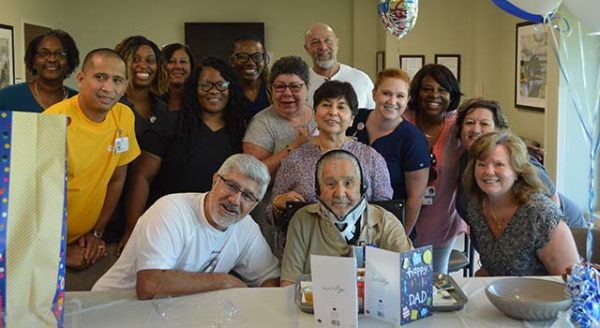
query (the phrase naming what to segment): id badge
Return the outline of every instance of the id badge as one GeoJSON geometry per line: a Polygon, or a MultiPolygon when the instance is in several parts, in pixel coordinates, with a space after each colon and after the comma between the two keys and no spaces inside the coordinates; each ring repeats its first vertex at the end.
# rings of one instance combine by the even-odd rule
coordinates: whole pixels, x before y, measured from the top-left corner
{"type": "Polygon", "coordinates": [[[115,153],[118,154],[125,152],[129,149],[129,146],[128,137],[124,136],[125,137],[119,137],[115,139],[115,153]]]}
{"type": "Polygon", "coordinates": [[[423,205],[432,205],[435,197],[436,192],[434,186],[428,186],[425,191],[425,193],[423,199],[423,205]]]}

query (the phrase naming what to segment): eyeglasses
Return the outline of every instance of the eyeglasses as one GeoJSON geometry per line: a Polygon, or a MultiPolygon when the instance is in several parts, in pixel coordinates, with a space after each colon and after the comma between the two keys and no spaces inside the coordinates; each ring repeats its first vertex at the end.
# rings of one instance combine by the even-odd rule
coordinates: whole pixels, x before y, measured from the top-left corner
{"type": "Polygon", "coordinates": [[[225,81],[212,82],[210,81],[202,81],[198,83],[198,88],[206,92],[208,92],[213,89],[213,87],[220,91],[224,91],[228,90],[230,83],[231,82],[225,81]]]}
{"type": "Polygon", "coordinates": [[[239,185],[235,182],[232,180],[226,178],[221,175],[217,176],[223,181],[225,186],[227,190],[233,194],[235,194],[240,193],[241,195],[242,200],[246,202],[251,204],[255,203],[259,201],[257,197],[246,191],[243,191],[239,185]]]}
{"type": "Polygon", "coordinates": [[[430,152],[430,161],[429,180],[430,182],[435,181],[438,177],[438,172],[436,168],[437,160],[437,159],[434,153],[432,152],[430,152]]]}
{"type": "Polygon", "coordinates": [[[241,53],[236,53],[231,56],[232,59],[240,63],[245,63],[249,61],[251,59],[256,63],[261,63],[267,60],[267,55],[264,53],[257,52],[251,54],[243,52],[239,52],[241,53]]]}
{"type": "Polygon", "coordinates": [[[59,59],[60,60],[66,58],[67,54],[64,50],[58,50],[53,52],[48,50],[40,50],[36,52],[37,56],[43,59],[46,59],[50,57],[50,56],[54,56],[55,59],[59,59]]]}
{"type": "Polygon", "coordinates": [[[277,84],[273,84],[273,90],[279,93],[283,93],[288,87],[292,93],[300,93],[304,84],[302,83],[296,84],[298,83],[294,83],[287,85],[288,84],[279,83],[275,83],[277,84]]]}

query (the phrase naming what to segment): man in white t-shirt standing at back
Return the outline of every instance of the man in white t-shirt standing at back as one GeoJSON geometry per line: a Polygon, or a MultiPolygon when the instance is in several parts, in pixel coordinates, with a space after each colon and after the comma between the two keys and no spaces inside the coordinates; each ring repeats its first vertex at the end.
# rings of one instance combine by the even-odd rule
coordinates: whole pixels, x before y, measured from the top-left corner
{"type": "Polygon", "coordinates": [[[304,46],[306,50],[311,57],[314,65],[310,71],[310,82],[308,94],[309,98],[307,104],[312,107],[314,94],[321,84],[328,80],[336,80],[350,83],[353,87],[357,95],[359,108],[375,109],[375,104],[372,98],[372,93],[374,86],[370,78],[366,73],[337,61],[338,45],[339,41],[333,30],[329,25],[322,23],[315,23],[309,27],[305,35],[305,42],[304,46]]]}
{"type": "Polygon", "coordinates": [[[279,262],[272,253],[258,226],[248,214],[263,197],[269,183],[270,176],[266,166],[250,155],[239,154],[229,157],[214,175],[212,189],[207,193],[184,193],[168,195],[160,199],[145,212],[137,223],[131,237],[117,262],[93,287],[92,291],[115,290],[135,290],[139,299],[191,294],[220,289],[253,286],[277,286],[280,274],[279,262]],[[231,275],[233,270],[238,277],[231,275]]]}

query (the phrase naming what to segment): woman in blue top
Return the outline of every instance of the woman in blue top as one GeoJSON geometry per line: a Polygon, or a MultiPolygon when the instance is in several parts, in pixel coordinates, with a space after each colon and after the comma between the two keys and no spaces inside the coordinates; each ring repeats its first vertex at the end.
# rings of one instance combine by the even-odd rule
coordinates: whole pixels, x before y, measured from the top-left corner
{"type": "Polygon", "coordinates": [[[0,90],[0,111],[13,111],[40,112],[53,105],[76,94],[76,91],[64,85],[64,81],[79,66],[79,52],[73,38],[66,32],[56,29],[36,36],[28,44],[25,55],[26,68],[34,76],[31,81],[9,86],[0,90]]]}
{"type": "Polygon", "coordinates": [[[360,141],[371,146],[385,158],[390,174],[391,184],[394,192],[393,199],[406,199],[405,218],[404,227],[408,236],[411,232],[417,220],[423,201],[429,175],[430,157],[427,142],[422,132],[402,117],[409,99],[409,93],[410,79],[407,73],[399,69],[387,69],[378,73],[373,94],[376,108],[372,110],[361,109],[355,119],[353,126],[347,131],[348,135],[354,136],[360,141]]]}

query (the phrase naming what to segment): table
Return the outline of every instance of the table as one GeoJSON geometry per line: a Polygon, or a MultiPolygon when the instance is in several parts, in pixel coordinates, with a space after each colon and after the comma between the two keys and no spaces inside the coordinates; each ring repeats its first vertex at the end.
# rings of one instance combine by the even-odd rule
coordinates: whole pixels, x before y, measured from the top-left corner
{"type": "MultiPolygon", "coordinates": [[[[134,291],[126,292],[68,292],[65,310],[65,327],[225,327],[287,327],[294,328],[315,327],[313,315],[299,311],[294,302],[294,286],[282,288],[254,288],[230,289],[174,298],[140,301],[136,299],[134,291]],[[228,322],[224,319],[229,305],[238,311],[228,322]]],[[[443,313],[437,312],[430,317],[405,325],[409,327],[549,327],[553,322],[523,322],[506,317],[491,304],[485,295],[484,288],[492,281],[499,278],[462,278],[454,278],[470,300],[461,311],[443,313]]],[[[390,324],[370,317],[359,315],[359,327],[395,327],[390,324]]],[[[560,280],[559,276],[545,279],[560,280]]]]}

